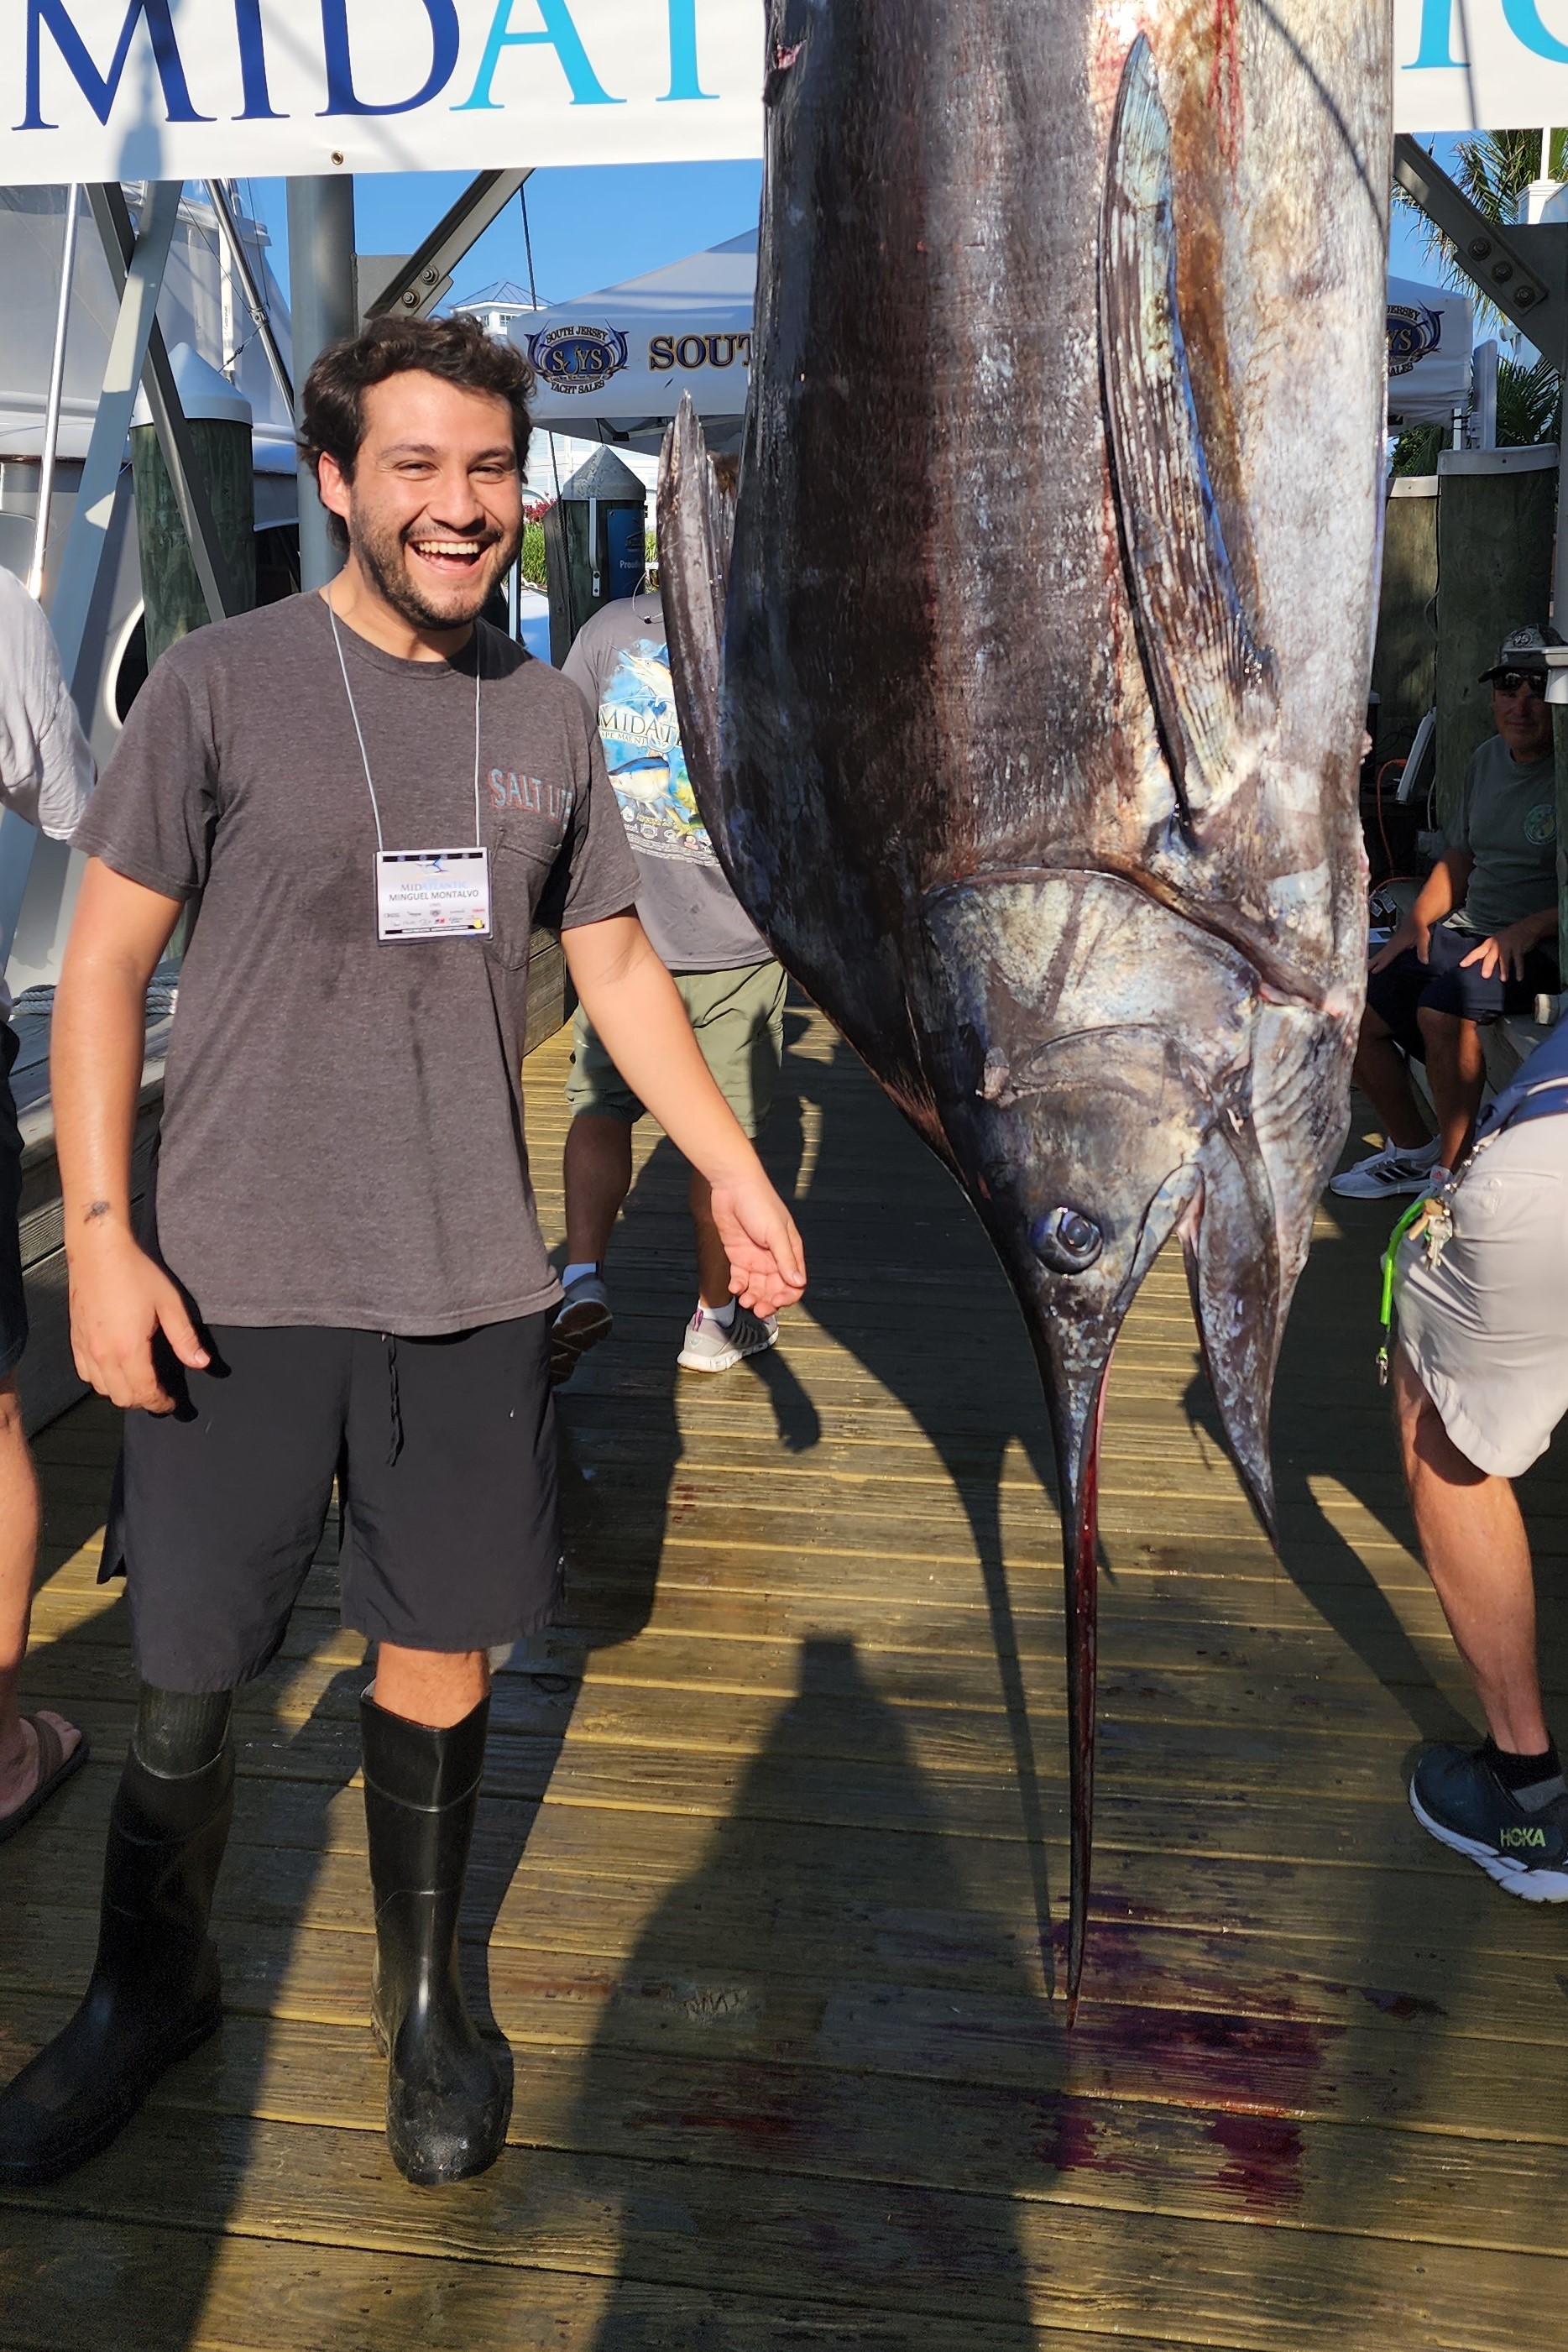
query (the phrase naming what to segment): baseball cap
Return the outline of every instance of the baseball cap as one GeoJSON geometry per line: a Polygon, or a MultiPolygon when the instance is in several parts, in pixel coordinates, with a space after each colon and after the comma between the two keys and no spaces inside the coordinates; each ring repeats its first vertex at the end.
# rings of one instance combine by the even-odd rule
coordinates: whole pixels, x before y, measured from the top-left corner
{"type": "Polygon", "coordinates": [[[1549,625],[1543,629],[1532,624],[1513,629],[1503,641],[1497,664],[1480,674],[1480,682],[1489,682],[1509,670],[1533,671],[1544,676],[1548,666],[1544,657],[1546,646],[1563,645],[1564,641],[1556,629],[1549,625]]]}

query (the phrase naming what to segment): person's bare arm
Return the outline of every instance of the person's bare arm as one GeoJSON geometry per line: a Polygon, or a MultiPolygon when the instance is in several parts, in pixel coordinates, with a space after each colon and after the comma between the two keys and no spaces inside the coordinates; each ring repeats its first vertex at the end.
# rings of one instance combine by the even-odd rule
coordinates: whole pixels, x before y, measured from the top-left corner
{"type": "Polygon", "coordinates": [[[173,1406],[153,1369],[153,1341],[160,1327],[178,1360],[195,1369],[207,1362],[177,1287],[137,1244],[131,1217],[131,1153],[144,1054],[145,988],[181,914],[181,902],[149,890],[92,858],[84,874],[55,1001],[51,1037],[51,1085],[62,1188],[74,1356],[80,1375],[114,1403],[163,1412],[173,1406]]]}
{"type": "Polygon", "coordinates": [[[800,1297],[805,1283],[804,1255],[796,1228],[704,1063],[679,993],[633,912],[563,930],[563,944],[571,977],[584,1010],[618,1071],[689,1161],[710,1183],[714,1221],[730,1254],[731,1288],[747,1307],[767,1314],[800,1297]]]}
{"type": "Polygon", "coordinates": [[[1382,971],[1407,948],[1415,947],[1423,964],[1428,961],[1430,931],[1463,901],[1474,861],[1473,854],[1464,849],[1451,847],[1444,849],[1420,890],[1410,913],[1384,946],[1369,968],[1374,972],[1382,971]]]}
{"type": "Polygon", "coordinates": [[[1553,906],[1520,919],[1483,940],[1461,960],[1464,967],[1480,963],[1483,978],[1498,975],[1505,980],[1524,978],[1525,959],[1533,950],[1549,940],[1555,941],[1559,924],[1558,908],[1553,906]]]}

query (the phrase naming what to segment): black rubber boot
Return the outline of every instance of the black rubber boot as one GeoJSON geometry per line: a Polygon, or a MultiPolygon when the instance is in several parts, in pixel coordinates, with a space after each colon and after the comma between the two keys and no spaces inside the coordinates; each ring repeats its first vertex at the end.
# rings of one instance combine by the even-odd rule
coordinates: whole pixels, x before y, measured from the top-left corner
{"type": "Polygon", "coordinates": [[[451,2183],[486,2169],[501,2152],[510,2109],[510,2089],[468,2014],[457,1969],[458,1922],[483,1767],[489,1699],[450,1729],[431,1729],[382,1710],[367,1693],[362,1699],[362,1730],[366,1813],[377,1942],[372,2011],[378,2044],[389,2060],[386,2113],[388,2143],[400,2172],[418,2186],[451,2183]]]}
{"type": "Polygon", "coordinates": [[[86,1995],[68,2024],[0,2094],[0,2184],[35,2186],[62,2178],[107,2146],[131,2118],[162,2074],[211,2035],[222,2019],[218,1958],[206,1932],[212,1896],[228,1832],[235,1771],[226,1733],[232,1695],[186,1696],[143,1687],[136,1728],[110,1817],[97,1958],[86,1995]]]}

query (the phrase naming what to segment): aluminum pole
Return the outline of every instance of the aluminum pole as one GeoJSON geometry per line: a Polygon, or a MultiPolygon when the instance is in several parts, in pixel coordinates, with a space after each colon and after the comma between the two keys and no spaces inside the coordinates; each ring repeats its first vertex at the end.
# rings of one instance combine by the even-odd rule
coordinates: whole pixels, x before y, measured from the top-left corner
{"type": "MultiPolygon", "coordinates": [[[[99,680],[89,646],[90,611],[118,491],[133,404],[155,323],[155,310],[178,214],[181,183],[151,182],[145,188],[141,226],[110,341],[103,383],[50,607],[50,618],[65,676],[86,727],[90,727],[99,680]]],[[[53,912],[40,918],[57,934],[69,870],[67,845],[41,839],[35,829],[7,811],[0,829],[12,846],[0,849],[0,956],[9,960],[29,884],[54,896],[53,912]]]]}
{"type": "Polygon", "coordinates": [[[96,683],[82,667],[90,610],[125,457],[127,433],[155,323],[155,311],[178,212],[182,183],[159,181],[147,183],[141,222],[110,344],[103,383],[49,614],[63,669],[87,724],[94,705],[96,683]]]}
{"type": "Polygon", "coordinates": [[[73,285],[79,210],[79,184],[72,183],[67,188],[60,283],[46,411],[36,514],[33,551],[26,584],[36,600],[42,594],[54,476],[56,468],[64,371],[73,285]]]}
{"type": "Polygon", "coordinates": [[[204,183],[236,274],[238,278],[248,312],[282,397],[292,415],[294,404],[294,389],[278,344],[263,295],[221,183],[214,178],[204,183]]]}
{"type": "MultiPolygon", "coordinates": [[[[175,502],[211,619],[218,620],[246,609],[216,523],[207,489],[196,458],[188,422],[184,417],[163,333],[154,319],[149,337],[142,373],[142,388],[156,428],[175,502]]],[[[135,249],[135,236],[121,183],[89,184],[89,198],[112,280],[121,291],[135,249]]]]}
{"type": "MultiPolygon", "coordinates": [[[[358,320],[354,276],[354,212],[353,175],[291,177],[288,183],[290,298],[296,425],[302,425],[300,396],[310,364],[326,345],[354,331],[358,320]]],[[[298,472],[301,588],[308,591],[325,586],[341,570],[342,557],[331,537],[310,469],[301,457],[298,472]]]]}

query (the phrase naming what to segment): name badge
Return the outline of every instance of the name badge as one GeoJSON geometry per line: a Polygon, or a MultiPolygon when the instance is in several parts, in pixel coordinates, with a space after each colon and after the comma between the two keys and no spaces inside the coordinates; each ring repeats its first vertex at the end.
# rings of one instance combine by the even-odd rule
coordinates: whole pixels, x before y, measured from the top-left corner
{"type": "Polygon", "coordinates": [[[489,848],[471,845],[440,850],[377,852],[375,861],[378,939],[383,941],[490,936],[489,848]]]}

